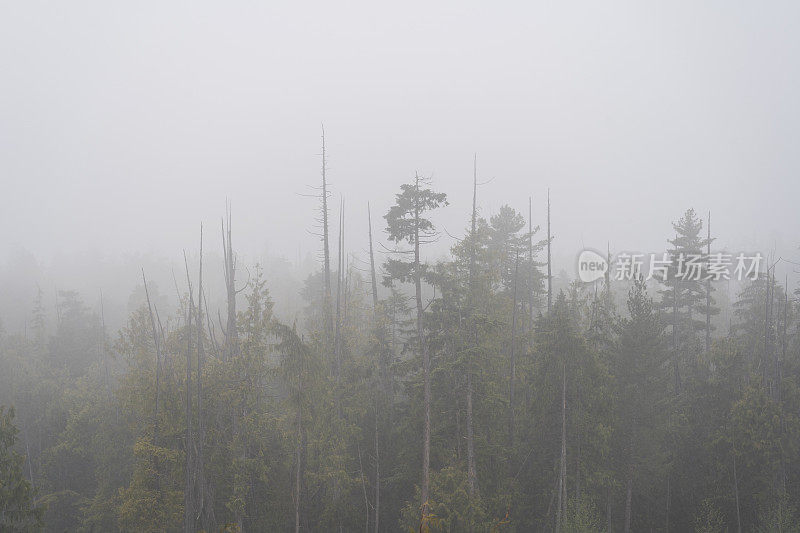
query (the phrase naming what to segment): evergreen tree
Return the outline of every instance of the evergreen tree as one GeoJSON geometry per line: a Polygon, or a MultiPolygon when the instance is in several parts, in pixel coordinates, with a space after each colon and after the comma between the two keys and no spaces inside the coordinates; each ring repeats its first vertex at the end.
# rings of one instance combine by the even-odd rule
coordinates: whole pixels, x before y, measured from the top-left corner
{"type": "Polygon", "coordinates": [[[427,182],[417,174],[413,184],[403,184],[395,202],[386,215],[388,239],[396,243],[404,242],[413,247],[413,260],[389,259],[385,266],[387,273],[386,282],[389,286],[394,281],[414,283],[417,314],[417,333],[416,346],[422,360],[424,413],[421,498],[422,522],[426,523],[429,492],[429,484],[431,420],[431,391],[430,378],[431,368],[428,347],[424,334],[423,317],[422,282],[426,268],[420,257],[420,246],[429,242],[435,235],[435,228],[432,222],[423,216],[427,212],[447,204],[446,195],[421,186],[427,182]]]}
{"type": "Polygon", "coordinates": [[[18,430],[14,424],[14,409],[0,406],[0,529],[4,531],[15,532],[35,531],[41,529],[43,508],[35,504],[35,493],[30,483],[25,478],[23,474],[23,466],[26,459],[13,450],[17,439],[18,430]]]}
{"type": "Polygon", "coordinates": [[[706,328],[706,314],[716,315],[719,311],[714,305],[715,301],[708,292],[713,285],[706,283],[709,258],[706,251],[711,241],[702,235],[703,222],[690,207],[678,221],[673,223],[674,238],[667,240],[671,247],[667,252],[670,260],[665,272],[657,272],[664,287],[660,292],[661,296],[660,308],[663,312],[663,323],[670,328],[673,358],[674,389],[677,395],[681,388],[681,373],[683,364],[689,364],[694,368],[697,362],[696,357],[702,350],[703,343],[699,334],[706,328]]]}

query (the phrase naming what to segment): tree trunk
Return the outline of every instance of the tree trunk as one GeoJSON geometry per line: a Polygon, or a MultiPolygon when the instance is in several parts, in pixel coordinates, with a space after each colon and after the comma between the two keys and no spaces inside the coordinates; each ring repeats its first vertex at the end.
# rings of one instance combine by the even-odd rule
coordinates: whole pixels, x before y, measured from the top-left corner
{"type": "Polygon", "coordinates": [[[516,355],[515,351],[516,341],[517,319],[517,281],[519,257],[518,251],[515,260],[514,277],[512,307],[512,321],[510,355],[509,397],[509,459],[513,454],[513,449],[515,437],[515,415],[514,411],[515,403],[516,361],[516,355]]]}
{"type": "MultiPolygon", "coordinates": [[[[343,245],[344,241],[343,232],[343,215],[344,203],[342,199],[340,203],[339,224],[338,254],[337,265],[336,311],[335,320],[334,353],[335,351],[334,364],[334,373],[337,386],[339,386],[341,369],[341,309],[342,287],[344,281],[343,266],[343,245]]],[[[337,391],[337,406],[339,401],[337,391]]],[[[340,406],[336,408],[340,411],[340,406]]]]}
{"type": "Polygon", "coordinates": [[[371,219],[371,211],[368,203],[368,222],[370,265],[370,271],[372,288],[373,310],[373,318],[378,339],[379,349],[377,356],[376,368],[377,372],[377,382],[375,404],[375,430],[374,434],[375,456],[375,533],[379,533],[380,511],[380,454],[379,439],[380,435],[379,426],[380,410],[379,405],[384,386],[383,349],[384,351],[383,332],[382,328],[379,323],[378,310],[378,302],[377,285],[375,265],[371,219]]]}
{"type": "Polygon", "coordinates": [[[737,469],[736,456],[734,450],[733,459],[733,465],[734,487],[735,500],[736,506],[737,528],[737,533],[741,533],[742,529],[741,526],[741,522],[740,507],[738,486],[737,469]]]}
{"type": "MultiPolygon", "coordinates": [[[[673,282],[673,308],[672,313],[673,317],[672,332],[672,342],[674,361],[675,394],[677,397],[680,393],[679,355],[679,332],[678,328],[679,316],[678,317],[679,299],[680,283],[676,278],[673,282]]],[[[676,246],[675,253],[677,257],[677,244],[676,246]]],[[[676,236],[676,243],[677,241],[677,234],[676,236]]]]}
{"type": "Polygon", "coordinates": [[[374,529],[375,533],[379,533],[380,511],[380,457],[379,434],[378,412],[376,407],[375,430],[375,489],[375,525],[374,529]]]}
{"type": "MultiPolygon", "coordinates": [[[[471,500],[477,495],[477,479],[474,448],[473,405],[472,357],[468,359],[467,378],[466,415],[467,449],[469,494],[471,500]]],[[[471,312],[474,316],[476,303],[475,286],[476,252],[476,230],[477,208],[476,202],[477,194],[477,160],[475,155],[474,159],[473,194],[473,205],[471,221],[469,288],[471,312]]],[[[474,327],[476,347],[478,343],[477,328],[474,327]]],[[[470,530],[472,524],[470,519],[470,530]]]]}
{"type": "Polygon", "coordinates": [[[373,240],[371,220],[371,213],[369,203],[368,204],[368,224],[369,242],[370,264],[370,272],[372,289],[373,309],[376,312],[378,305],[378,300],[377,285],[375,264],[374,257],[373,240]]]}
{"type": "Polygon", "coordinates": [[[533,234],[532,227],[532,198],[529,196],[529,217],[528,260],[529,264],[528,295],[529,318],[528,333],[532,332],[535,317],[534,312],[534,292],[533,283],[534,281],[533,274],[535,266],[533,260],[533,245],[532,238],[533,234]]]}
{"type": "Polygon", "coordinates": [[[632,461],[628,465],[626,481],[626,493],[625,516],[624,532],[629,533],[631,525],[632,499],[632,495],[633,473],[634,469],[632,461]]]}
{"type": "Polygon", "coordinates": [[[670,527],[671,502],[671,485],[669,476],[668,474],[667,481],[667,498],[666,521],[666,527],[665,529],[666,533],[669,533],[670,527]]]}
{"type": "MultiPolygon", "coordinates": [[[[191,360],[192,334],[191,327],[192,323],[193,301],[191,284],[189,282],[189,298],[187,302],[186,335],[187,341],[186,364],[186,393],[185,414],[186,420],[185,443],[186,452],[185,463],[184,513],[184,533],[192,533],[194,530],[193,482],[194,478],[193,471],[193,457],[191,399],[191,360]]],[[[184,258],[186,263],[186,257],[184,251],[184,258]]],[[[188,262],[187,264],[187,276],[188,274],[188,262]]]]}
{"type": "Polygon", "coordinates": [[[467,442],[468,470],[469,492],[470,498],[474,498],[477,494],[478,489],[477,484],[476,468],[474,446],[473,421],[472,374],[468,372],[467,379],[467,403],[466,408],[467,442]]]}
{"type": "Polygon", "coordinates": [[[563,363],[562,386],[562,403],[561,416],[562,420],[561,441],[561,448],[560,467],[558,489],[559,487],[556,521],[556,533],[560,532],[567,504],[567,498],[566,477],[567,473],[566,466],[566,375],[566,362],[563,363]]]}
{"type": "Polygon", "coordinates": [[[155,398],[154,420],[153,441],[153,445],[158,447],[158,421],[159,411],[160,389],[160,363],[161,359],[160,352],[160,345],[154,316],[145,275],[142,268],[142,277],[145,290],[150,319],[151,323],[154,346],[156,353],[156,358],[155,385],[156,389],[155,398]]]}
{"type": "Polygon", "coordinates": [[[548,187],[547,196],[547,296],[548,312],[550,312],[552,308],[552,269],[551,246],[551,238],[550,199],[550,192],[548,187]]]}
{"type": "Polygon", "coordinates": [[[230,207],[227,207],[226,211],[227,227],[224,221],[222,230],[223,236],[224,268],[227,302],[227,320],[225,332],[225,355],[226,359],[230,359],[238,355],[238,339],[236,311],[236,299],[235,274],[236,264],[232,249],[231,214],[230,207]]]}
{"type": "Polygon", "coordinates": [[[197,467],[196,472],[199,503],[198,514],[200,518],[202,528],[207,531],[215,530],[213,503],[210,496],[210,488],[205,477],[204,468],[205,422],[203,410],[203,366],[205,354],[204,350],[203,327],[203,312],[202,308],[203,294],[203,229],[201,223],[200,236],[200,245],[198,291],[197,318],[196,322],[197,330],[197,384],[196,388],[198,425],[197,452],[197,467]]]}
{"type": "MultiPolygon", "coordinates": [[[[301,490],[302,468],[302,412],[298,398],[298,403],[296,419],[297,428],[296,453],[295,497],[295,532],[299,533],[300,529],[301,503],[301,490]]],[[[299,374],[297,379],[300,379],[299,374]]]]}
{"type": "Polygon", "coordinates": [[[419,219],[420,214],[419,195],[419,177],[417,173],[415,180],[414,231],[414,275],[417,321],[417,337],[423,361],[424,399],[424,426],[423,449],[423,476],[421,492],[422,500],[422,519],[424,523],[427,519],[429,491],[430,441],[431,431],[431,399],[430,366],[429,352],[424,338],[422,292],[421,283],[420,248],[419,238],[420,234],[419,219]]]}
{"type": "Polygon", "coordinates": [[[323,317],[326,349],[330,349],[331,336],[332,332],[331,301],[331,280],[328,217],[328,210],[327,201],[328,195],[326,173],[326,150],[324,124],[322,127],[322,191],[321,196],[322,204],[321,209],[322,213],[324,277],[324,312],[323,317]]]}
{"type": "MultiPolygon", "coordinates": [[[[711,339],[711,285],[710,279],[707,279],[705,284],[706,294],[706,309],[705,342],[705,348],[707,354],[710,351],[711,339]]],[[[707,261],[710,261],[711,253],[711,215],[709,211],[708,217],[707,238],[707,261]]]]}

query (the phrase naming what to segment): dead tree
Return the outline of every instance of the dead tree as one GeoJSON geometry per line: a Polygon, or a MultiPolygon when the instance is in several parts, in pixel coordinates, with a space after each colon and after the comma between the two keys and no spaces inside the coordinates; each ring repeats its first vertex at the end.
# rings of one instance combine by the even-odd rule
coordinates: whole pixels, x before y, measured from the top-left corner
{"type": "Polygon", "coordinates": [[[383,381],[384,371],[382,362],[383,358],[384,343],[383,334],[378,315],[378,299],[372,228],[370,207],[368,202],[368,227],[370,262],[370,270],[373,306],[373,318],[378,344],[376,367],[375,416],[374,437],[375,467],[374,505],[375,513],[375,533],[379,533],[380,511],[380,439],[379,420],[381,410],[379,406],[381,393],[383,392],[383,381]]]}
{"type": "Polygon", "coordinates": [[[373,240],[371,220],[371,213],[369,203],[368,204],[368,225],[369,241],[370,263],[370,269],[372,289],[373,310],[377,312],[378,303],[378,299],[376,275],[374,256],[373,240]]]}
{"type": "Polygon", "coordinates": [[[155,352],[156,352],[155,390],[155,398],[153,440],[153,445],[158,447],[158,435],[159,431],[158,426],[160,391],[160,371],[161,363],[160,342],[150,298],[144,271],[142,268],[142,276],[150,318],[155,352]]]}
{"type": "Polygon", "coordinates": [[[548,187],[547,194],[547,294],[548,314],[552,309],[552,268],[551,245],[552,238],[551,235],[551,225],[550,192],[548,187]]]}
{"type": "Polygon", "coordinates": [[[532,207],[532,199],[529,195],[529,213],[528,220],[529,224],[528,239],[528,260],[529,264],[528,287],[528,306],[529,316],[528,333],[532,332],[535,317],[534,312],[534,275],[533,246],[532,207]]]}
{"type": "MultiPolygon", "coordinates": [[[[192,338],[192,324],[193,302],[191,283],[189,279],[189,294],[186,312],[186,327],[185,325],[187,343],[186,360],[186,389],[185,412],[186,421],[185,442],[185,476],[184,499],[184,533],[193,533],[195,526],[195,513],[193,492],[194,482],[194,470],[192,432],[191,366],[192,338]]],[[[184,252],[184,260],[186,265],[188,278],[188,263],[184,252]]]]}
{"type": "Polygon", "coordinates": [[[512,306],[512,318],[510,356],[509,395],[509,449],[512,453],[515,437],[515,412],[514,414],[515,398],[516,364],[516,357],[515,348],[517,329],[517,281],[519,258],[519,253],[517,252],[515,260],[512,306]]]}
{"type": "MultiPolygon", "coordinates": [[[[468,477],[470,498],[474,498],[477,492],[477,481],[474,446],[473,405],[472,361],[470,357],[468,362],[466,400],[466,418],[468,477]]],[[[476,287],[477,235],[476,231],[477,217],[477,158],[474,154],[473,175],[473,200],[471,220],[469,285],[470,293],[470,310],[473,316],[473,328],[475,332],[475,343],[477,348],[478,340],[477,329],[474,323],[476,300],[476,287]]]]}
{"type": "Polygon", "coordinates": [[[230,359],[238,355],[239,350],[236,314],[236,297],[237,291],[235,285],[235,279],[236,261],[233,252],[231,237],[231,211],[230,206],[226,206],[226,220],[223,220],[222,228],[224,263],[224,270],[227,300],[227,323],[224,330],[225,340],[225,358],[230,359]]]}
{"type": "Polygon", "coordinates": [[[341,325],[342,303],[342,290],[344,282],[344,260],[343,256],[344,236],[343,224],[344,210],[344,199],[340,200],[338,247],[337,270],[336,305],[335,325],[334,348],[334,373],[337,385],[339,385],[341,376],[341,325]]]}
{"type": "MultiPolygon", "coordinates": [[[[711,340],[711,283],[710,279],[706,279],[705,285],[706,299],[705,317],[706,321],[705,328],[705,350],[707,354],[710,350],[711,340]]],[[[709,210],[708,216],[707,233],[707,261],[711,261],[711,214],[709,210]]]]}
{"type": "Polygon", "coordinates": [[[205,423],[203,409],[203,365],[205,356],[203,332],[203,312],[202,308],[203,296],[203,229],[201,223],[200,232],[200,243],[197,315],[196,325],[197,333],[197,384],[196,388],[198,427],[196,458],[196,472],[198,505],[197,514],[203,529],[209,531],[216,529],[215,524],[213,504],[210,488],[204,474],[205,423]]]}
{"type": "Polygon", "coordinates": [[[321,201],[323,242],[324,284],[324,325],[325,341],[326,349],[330,347],[332,329],[331,304],[331,279],[330,260],[328,214],[328,195],[326,150],[324,124],[322,127],[322,178],[321,201]]]}

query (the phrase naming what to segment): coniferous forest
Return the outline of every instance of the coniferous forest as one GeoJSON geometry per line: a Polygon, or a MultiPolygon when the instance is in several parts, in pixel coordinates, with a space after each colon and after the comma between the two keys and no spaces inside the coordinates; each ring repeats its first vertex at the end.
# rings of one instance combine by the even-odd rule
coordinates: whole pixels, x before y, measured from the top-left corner
{"type": "Polygon", "coordinates": [[[800,533],[800,1],[541,2],[425,1],[76,1],[0,0],[0,533],[800,533]]]}
{"type": "Polygon", "coordinates": [[[107,330],[102,310],[91,311],[76,292],[60,291],[55,311],[44,307],[40,290],[27,330],[0,336],[2,507],[2,530],[115,531],[796,531],[800,520],[800,345],[797,292],[774,277],[775,261],[741,282],[721,321],[718,281],[711,281],[715,237],[691,207],[663,225],[668,263],[662,278],[639,272],[617,280],[611,267],[592,284],[574,280],[555,288],[550,260],[549,202],[545,228],[534,226],[530,215],[506,206],[485,219],[475,177],[471,215],[446,257],[426,261],[425,249],[439,234],[431,215],[448,206],[447,195],[419,173],[401,185],[387,213],[364,212],[363,232],[369,236],[368,261],[359,269],[346,257],[341,206],[332,209],[324,164],[317,198],[322,262],[297,295],[304,311],[289,324],[274,316],[270,280],[258,265],[239,264],[230,209],[221,226],[222,264],[202,260],[214,240],[201,228],[195,257],[175,279],[174,312],[159,310],[143,269],[140,282],[145,298],[118,331],[107,330]],[[686,253],[700,253],[698,281],[671,276],[686,253]],[[211,278],[224,281],[226,305],[209,307],[205,286],[211,278]],[[376,236],[393,245],[376,255],[376,236]]]}

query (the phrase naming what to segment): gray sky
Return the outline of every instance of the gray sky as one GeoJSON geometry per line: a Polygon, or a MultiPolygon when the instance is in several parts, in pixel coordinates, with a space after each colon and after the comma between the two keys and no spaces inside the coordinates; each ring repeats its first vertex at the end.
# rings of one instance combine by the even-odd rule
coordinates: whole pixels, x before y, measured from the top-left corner
{"type": "Polygon", "coordinates": [[[211,226],[210,247],[219,246],[218,223],[228,196],[234,205],[234,242],[246,257],[269,251],[292,259],[319,250],[313,235],[315,201],[304,197],[319,180],[320,123],[327,129],[331,188],[346,198],[349,249],[364,249],[366,202],[372,201],[376,219],[384,214],[400,184],[419,172],[434,176],[435,187],[449,194],[452,205],[435,217],[443,229],[459,235],[466,224],[471,192],[472,154],[477,151],[480,179],[495,178],[478,192],[485,216],[507,203],[526,212],[528,195],[534,195],[534,219],[543,224],[544,193],[551,186],[556,256],[568,271],[582,246],[649,252],[663,250],[671,225],[687,207],[713,212],[713,228],[726,248],[771,251],[799,258],[800,114],[800,5],[795,2],[571,2],[567,3],[427,2],[0,2],[0,259],[21,245],[45,264],[62,255],[151,253],[176,260],[182,248],[195,249],[200,220],[211,226]]]}

